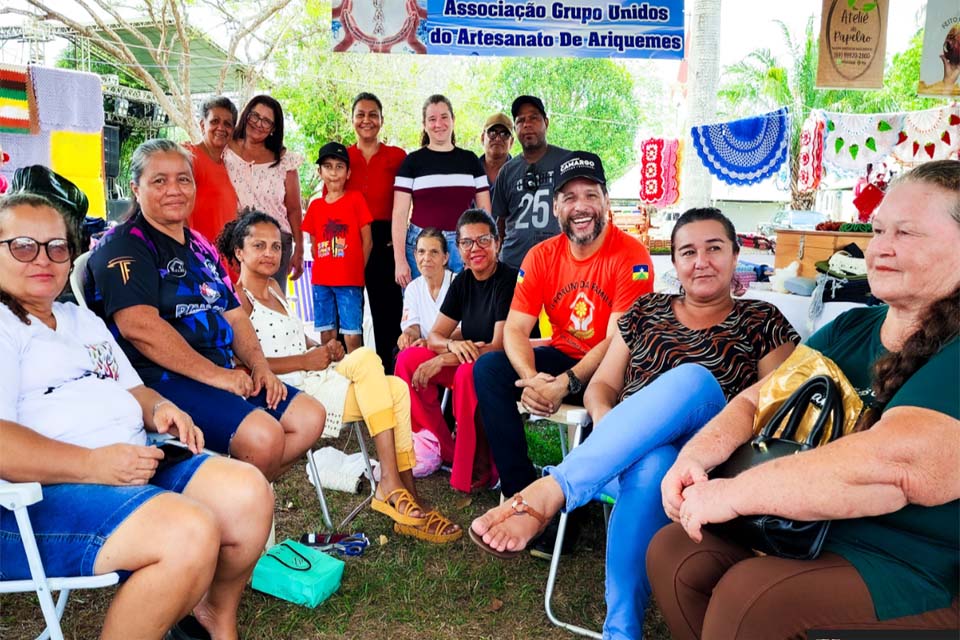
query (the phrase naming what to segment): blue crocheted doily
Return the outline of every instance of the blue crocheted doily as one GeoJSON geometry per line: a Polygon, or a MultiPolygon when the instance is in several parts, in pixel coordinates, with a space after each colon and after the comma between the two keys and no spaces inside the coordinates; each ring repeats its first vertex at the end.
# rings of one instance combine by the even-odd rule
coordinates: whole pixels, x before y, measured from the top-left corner
{"type": "Polygon", "coordinates": [[[786,107],[758,116],[722,123],[693,127],[691,131],[694,146],[700,158],[711,174],[726,183],[744,185],[760,182],[774,174],[787,158],[789,139],[788,111],[786,107]]]}

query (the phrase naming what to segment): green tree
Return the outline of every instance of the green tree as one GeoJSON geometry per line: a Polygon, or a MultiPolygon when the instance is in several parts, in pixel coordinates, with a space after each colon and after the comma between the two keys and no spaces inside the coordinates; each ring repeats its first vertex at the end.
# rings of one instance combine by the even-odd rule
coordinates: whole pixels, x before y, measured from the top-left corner
{"type": "Polygon", "coordinates": [[[504,61],[500,74],[495,78],[490,95],[495,103],[509,105],[516,96],[523,94],[536,95],[544,101],[550,120],[548,139],[553,144],[572,149],[589,150],[601,155],[609,181],[620,177],[636,162],[635,139],[641,123],[641,109],[634,95],[634,80],[623,64],[607,59],[525,58],[511,58],[504,61]]]}
{"type": "Polygon", "coordinates": [[[813,206],[815,194],[797,192],[797,183],[799,138],[803,122],[812,109],[849,113],[878,113],[920,109],[939,105],[944,101],[916,97],[916,89],[922,45],[922,32],[915,35],[906,51],[895,56],[885,70],[883,89],[874,91],[817,89],[815,83],[818,58],[818,40],[814,31],[814,16],[808,19],[803,37],[798,40],[783,22],[778,21],[788,52],[784,59],[779,59],[767,49],[754,50],[741,61],[724,68],[724,81],[718,94],[720,101],[718,109],[722,117],[735,118],[755,114],[760,110],[771,110],[787,105],[791,112],[791,208],[808,210],[813,206]]]}

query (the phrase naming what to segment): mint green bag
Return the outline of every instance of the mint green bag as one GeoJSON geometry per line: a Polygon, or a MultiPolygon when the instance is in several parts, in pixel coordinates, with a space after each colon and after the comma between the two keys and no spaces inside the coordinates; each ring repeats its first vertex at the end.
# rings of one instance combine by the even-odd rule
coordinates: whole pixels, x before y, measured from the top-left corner
{"type": "Polygon", "coordinates": [[[314,608],[339,589],[344,568],[344,562],[327,554],[299,543],[290,538],[268,550],[260,559],[254,569],[252,577],[252,588],[288,601],[314,608]]]}

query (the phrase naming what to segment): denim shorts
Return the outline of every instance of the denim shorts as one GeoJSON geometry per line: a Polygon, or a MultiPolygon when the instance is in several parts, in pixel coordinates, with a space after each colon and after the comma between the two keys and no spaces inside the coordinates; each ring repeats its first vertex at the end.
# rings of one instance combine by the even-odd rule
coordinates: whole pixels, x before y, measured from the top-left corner
{"type": "Polygon", "coordinates": [[[205,440],[205,447],[213,451],[225,454],[229,453],[230,442],[244,419],[254,410],[262,409],[279,421],[292,400],[299,391],[287,384],[287,397],[274,409],[267,408],[265,389],[255,396],[243,398],[233,393],[193,380],[178,376],[170,379],[153,382],[148,385],[190,415],[196,425],[202,429],[205,440]]]}
{"type": "MultiPolygon", "coordinates": [[[[421,275],[417,266],[415,257],[416,241],[418,236],[422,230],[422,228],[410,222],[407,231],[405,249],[407,261],[411,271],[411,280],[421,275]]],[[[464,268],[463,261],[456,243],[456,231],[441,231],[446,241],[448,252],[448,261],[447,268],[456,274],[460,273],[464,268]]]]}
{"type": "Polygon", "coordinates": [[[319,331],[327,331],[339,328],[339,332],[345,335],[362,335],[363,288],[354,286],[328,286],[316,284],[312,286],[314,306],[314,328],[319,331]]]}
{"type": "MultiPolygon", "coordinates": [[[[106,541],[129,516],[150,499],[167,491],[182,493],[200,466],[210,457],[206,454],[199,454],[156,473],[145,486],[114,486],[90,484],[58,484],[43,486],[43,500],[27,508],[46,575],[51,577],[94,576],[94,568],[98,554],[106,541]]],[[[30,579],[30,571],[13,511],[0,508],[0,580],[30,579]]],[[[130,576],[130,571],[120,571],[121,581],[130,576]]]]}

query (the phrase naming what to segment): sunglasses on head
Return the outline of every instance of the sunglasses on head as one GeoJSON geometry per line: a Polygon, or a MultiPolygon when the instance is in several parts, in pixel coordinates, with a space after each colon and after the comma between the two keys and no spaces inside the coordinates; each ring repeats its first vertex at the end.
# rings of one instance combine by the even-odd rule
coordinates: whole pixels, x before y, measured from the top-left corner
{"type": "Polygon", "coordinates": [[[64,263],[69,261],[71,256],[69,241],[62,238],[56,238],[44,242],[40,242],[32,238],[23,236],[0,241],[0,245],[7,244],[14,259],[20,262],[29,263],[36,259],[42,246],[44,248],[49,259],[55,263],[64,263]]]}
{"type": "Polygon", "coordinates": [[[526,191],[536,191],[540,185],[540,176],[535,165],[530,165],[523,177],[523,186],[526,191]]]}

